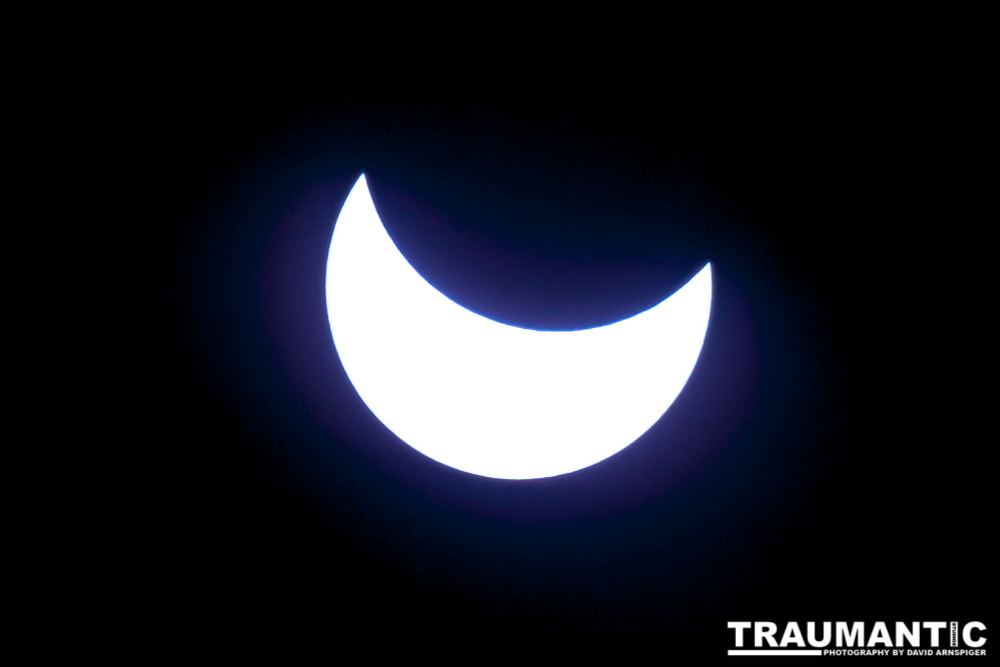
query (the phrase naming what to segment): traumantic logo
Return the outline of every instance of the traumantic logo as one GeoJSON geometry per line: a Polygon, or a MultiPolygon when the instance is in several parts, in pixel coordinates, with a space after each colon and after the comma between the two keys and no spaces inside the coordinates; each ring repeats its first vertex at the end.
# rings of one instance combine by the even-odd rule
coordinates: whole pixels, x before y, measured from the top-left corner
{"type": "Polygon", "coordinates": [[[978,621],[961,623],[940,621],[877,623],[853,622],[809,622],[802,624],[792,621],[779,628],[779,624],[766,621],[737,621],[728,623],[728,628],[733,631],[734,647],[727,652],[731,656],[777,655],[818,656],[909,656],[924,655],[947,656],[986,656],[986,626],[978,621]]]}

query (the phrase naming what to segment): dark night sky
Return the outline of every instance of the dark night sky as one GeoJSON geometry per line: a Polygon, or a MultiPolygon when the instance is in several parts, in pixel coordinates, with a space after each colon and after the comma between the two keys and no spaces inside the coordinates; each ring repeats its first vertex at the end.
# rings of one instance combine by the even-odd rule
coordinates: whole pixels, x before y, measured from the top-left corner
{"type": "Polygon", "coordinates": [[[770,78],[742,76],[688,88],[642,85],[638,77],[612,86],[479,84],[462,92],[383,80],[354,82],[327,96],[312,77],[167,79],[162,93],[140,105],[149,115],[137,136],[155,159],[141,194],[162,212],[153,219],[158,343],[151,403],[165,409],[148,436],[169,482],[155,514],[164,524],[163,594],[184,601],[185,619],[164,621],[169,632],[214,641],[222,652],[285,655],[366,642],[374,653],[595,655],[671,657],[725,655],[731,620],[984,620],[988,569],[985,440],[972,434],[967,329],[980,305],[965,285],[961,191],[942,157],[947,143],[910,104],[924,93],[907,82],[860,81],[832,66],[770,78]],[[415,268],[452,299],[494,319],[536,328],[569,329],[612,322],[654,304],[710,259],[716,279],[712,318],[699,365],[676,403],[653,429],[616,457],[572,475],[526,482],[489,480],[454,471],[415,453],[381,426],[357,397],[338,362],[326,320],[322,277],[334,219],[353,182],[364,171],[386,227],[415,268]]]}

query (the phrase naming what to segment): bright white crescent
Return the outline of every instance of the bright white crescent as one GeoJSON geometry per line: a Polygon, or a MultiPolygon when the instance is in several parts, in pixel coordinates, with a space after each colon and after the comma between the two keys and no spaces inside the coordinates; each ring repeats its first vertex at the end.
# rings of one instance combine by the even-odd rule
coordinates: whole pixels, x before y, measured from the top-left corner
{"type": "Polygon", "coordinates": [[[509,479],[543,478],[576,471],[604,460],[628,446],[660,419],[686,384],[701,351],[709,319],[712,294],[711,268],[709,263],[682,288],[652,308],[613,324],[579,331],[537,331],[506,325],[473,313],[447,298],[422,278],[397,249],[376,212],[363,175],[351,191],[337,219],[329,250],[326,279],[327,310],[334,343],[348,376],[363,401],[386,427],[416,450],[445,465],[481,476],[509,479]]]}

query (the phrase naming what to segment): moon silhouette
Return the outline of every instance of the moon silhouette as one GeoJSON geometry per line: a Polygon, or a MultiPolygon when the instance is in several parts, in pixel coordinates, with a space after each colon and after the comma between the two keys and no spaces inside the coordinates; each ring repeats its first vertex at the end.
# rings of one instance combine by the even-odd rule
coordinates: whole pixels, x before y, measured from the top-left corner
{"type": "Polygon", "coordinates": [[[411,447],[446,466],[481,476],[506,479],[544,478],[574,472],[604,460],[630,445],[660,419],[683,389],[699,357],[709,320],[712,296],[711,264],[707,264],[678,291],[652,308],[609,325],[577,331],[538,331],[511,326],[485,318],[455,303],[424,280],[400,252],[381,223],[363,174],[351,190],[335,224],[329,251],[326,276],[327,311],[334,345],[349,379],[368,408],[392,432],[411,447]]]}

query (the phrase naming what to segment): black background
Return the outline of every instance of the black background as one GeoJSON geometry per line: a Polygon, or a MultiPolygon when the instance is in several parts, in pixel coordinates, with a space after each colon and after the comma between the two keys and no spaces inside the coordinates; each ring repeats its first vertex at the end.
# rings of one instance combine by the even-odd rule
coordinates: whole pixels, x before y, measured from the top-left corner
{"type": "Polygon", "coordinates": [[[987,441],[973,431],[972,380],[985,360],[969,354],[982,305],[970,265],[965,184],[955,173],[951,130],[921,103],[933,97],[923,76],[884,76],[834,61],[814,61],[778,72],[752,70],[680,84],[663,75],[630,74],[616,83],[537,72],[530,84],[500,75],[443,83],[371,69],[358,76],[332,66],[323,76],[224,69],[179,73],[166,66],[142,103],[136,142],[146,157],[141,194],[151,207],[152,292],[156,303],[148,443],[167,482],[157,494],[154,604],[173,610],[162,619],[163,644],[210,646],[221,655],[285,657],[360,647],[374,655],[629,657],[721,656],[733,643],[728,620],[985,620],[990,569],[987,441]],[[571,476],[520,482],[485,479],[448,469],[411,450],[380,425],[352,390],[330,340],[323,283],[327,250],[337,212],[362,171],[388,229],[406,256],[429,281],[462,305],[501,321],[541,329],[573,329],[614,321],[657,303],[710,260],[715,281],[712,317],[700,362],[679,399],[655,427],[619,455],[571,476]]]}

